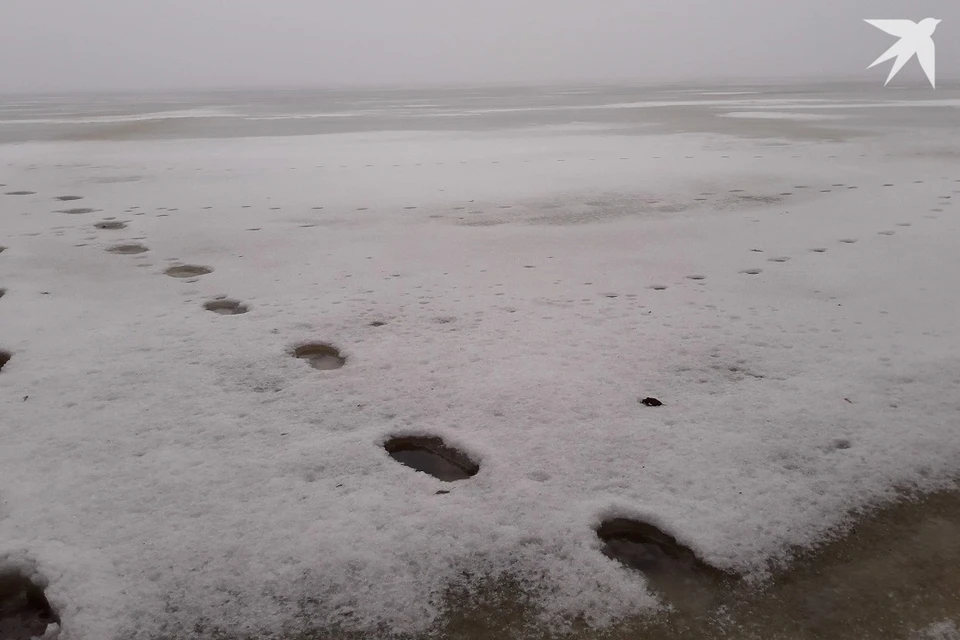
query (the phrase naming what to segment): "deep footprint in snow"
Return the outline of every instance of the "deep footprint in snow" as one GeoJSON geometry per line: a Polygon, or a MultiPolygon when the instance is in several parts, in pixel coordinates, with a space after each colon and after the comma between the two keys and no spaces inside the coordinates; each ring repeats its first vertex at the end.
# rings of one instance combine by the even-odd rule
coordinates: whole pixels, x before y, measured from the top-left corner
{"type": "Polygon", "coordinates": [[[346,363],[346,357],[342,356],[339,350],[331,345],[326,343],[308,343],[294,348],[294,356],[300,359],[307,360],[311,367],[320,370],[331,370],[340,368],[346,363]]]}
{"type": "Polygon", "coordinates": [[[37,192],[29,191],[14,191],[10,192],[6,192],[5,195],[14,196],[18,196],[33,195],[37,192]]]}
{"type": "Polygon", "coordinates": [[[0,298],[2,298],[4,297],[6,293],[6,289],[4,288],[0,288],[0,298]]]}
{"type": "Polygon", "coordinates": [[[690,275],[686,278],[697,281],[701,281],[706,279],[706,276],[702,275],[698,275],[694,274],[696,275],[690,275]]]}
{"type": "Polygon", "coordinates": [[[741,270],[740,274],[741,273],[751,275],[757,275],[761,273],[762,273],[762,269],[756,268],[750,268],[752,269],[747,269],[741,270]]]}
{"type": "Polygon", "coordinates": [[[7,248],[6,246],[0,246],[0,253],[4,252],[7,248]]]}
{"type": "Polygon", "coordinates": [[[845,238],[847,239],[840,239],[839,242],[848,244],[852,244],[857,242],[857,239],[849,238],[845,238]]]}
{"type": "Polygon", "coordinates": [[[604,543],[602,551],[604,555],[642,573],[648,579],[650,587],[664,598],[667,603],[684,612],[705,613],[714,607],[724,591],[724,583],[729,581],[732,577],[700,560],[692,550],[679,542],[675,538],[649,523],[625,518],[614,518],[603,521],[596,531],[597,535],[604,543]]]}
{"type": "Polygon", "coordinates": [[[171,267],[164,271],[165,274],[171,277],[180,278],[190,278],[204,275],[212,273],[213,269],[208,267],[195,265],[181,265],[177,266],[171,267]]]}
{"type": "Polygon", "coordinates": [[[43,637],[49,624],[59,624],[59,619],[47,599],[43,588],[17,570],[0,570],[0,637],[4,640],[29,640],[35,637],[43,637]]]}
{"type": "Polygon", "coordinates": [[[62,196],[56,196],[55,199],[61,201],[73,201],[82,199],[82,196],[68,195],[62,196]]]}
{"type": "Polygon", "coordinates": [[[249,310],[247,306],[236,300],[222,298],[209,301],[204,304],[205,309],[221,315],[237,315],[246,313],[249,310]]]}
{"type": "Polygon", "coordinates": [[[148,252],[149,248],[140,244],[131,243],[129,244],[120,244],[109,247],[106,251],[110,253],[125,255],[133,255],[148,252]]]}
{"type": "Polygon", "coordinates": [[[779,256],[777,257],[773,257],[768,259],[769,262],[782,263],[784,263],[790,260],[790,258],[786,256],[779,256]]]}
{"type": "Polygon", "coordinates": [[[824,253],[828,250],[825,248],[813,248],[809,250],[812,252],[819,253],[824,253]]]}
{"type": "Polygon", "coordinates": [[[478,473],[480,467],[463,452],[447,445],[438,437],[408,436],[399,436],[389,439],[383,446],[390,456],[402,464],[435,477],[446,482],[468,479],[478,473]]]}
{"type": "Polygon", "coordinates": [[[57,213],[72,214],[85,214],[94,212],[96,210],[92,208],[71,208],[73,209],[58,210],[57,213]]]}
{"type": "Polygon", "coordinates": [[[118,230],[126,228],[126,223],[119,221],[113,221],[107,220],[96,223],[94,226],[96,229],[107,230],[118,230]]]}
{"type": "Polygon", "coordinates": [[[0,349],[0,370],[2,370],[5,365],[9,362],[12,357],[11,353],[0,349]]]}

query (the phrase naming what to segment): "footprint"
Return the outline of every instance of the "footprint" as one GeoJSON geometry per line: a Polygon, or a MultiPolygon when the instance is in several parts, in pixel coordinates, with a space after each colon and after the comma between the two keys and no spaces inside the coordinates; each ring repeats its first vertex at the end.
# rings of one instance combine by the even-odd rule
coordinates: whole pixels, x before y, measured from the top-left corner
{"type": "Polygon", "coordinates": [[[882,230],[884,231],[879,231],[877,234],[890,236],[895,234],[895,230],[882,230]]]}
{"type": "Polygon", "coordinates": [[[82,196],[68,195],[62,196],[56,196],[55,199],[61,201],[72,201],[82,199],[82,196]]]}
{"type": "Polygon", "coordinates": [[[762,273],[762,269],[757,268],[754,268],[750,269],[745,269],[740,271],[740,273],[752,275],[757,275],[761,273],[762,273]]]}
{"type": "Polygon", "coordinates": [[[6,195],[13,196],[19,196],[32,195],[36,194],[36,192],[30,191],[14,191],[10,192],[6,192],[5,196],[6,195]]]}
{"type": "Polygon", "coordinates": [[[780,263],[784,263],[790,260],[790,257],[782,256],[778,256],[780,257],[773,257],[768,259],[768,261],[773,262],[780,263]]]}
{"type": "Polygon", "coordinates": [[[221,315],[238,315],[246,313],[249,310],[247,306],[236,300],[224,298],[214,299],[203,304],[205,309],[221,315]]]}
{"type": "Polygon", "coordinates": [[[602,521],[595,531],[602,544],[600,552],[608,558],[618,561],[623,565],[642,574],[653,591],[679,611],[689,615],[714,608],[718,602],[721,594],[727,591],[727,583],[733,577],[708,564],[670,534],[647,522],[618,517],[602,521]]]}
{"type": "Polygon", "coordinates": [[[434,436],[395,436],[384,442],[384,448],[394,460],[417,471],[431,475],[444,482],[451,482],[465,480],[477,474],[481,467],[465,453],[446,444],[441,438],[434,436]]]}
{"type": "Polygon", "coordinates": [[[843,243],[852,244],[857,242],[857,239],[847,238],[845,239],[840,239],[839,242],[843,243]]]}
{"type": "Polygon", "coordinates": [[[106,220],[96,223],[94,226],[95,228],[103,230],[116,230],[123,229],[127,226],[126,223],[119,221],[106,220]]]}
{"type": "Polygon", "coordinates": [[[824,253],[828,250],[825,248],[813,248],[809,250],[817,253],[824,253]]]}
{"type": "Polygon", "coordinates": [[[122,244],[114,245],[106,249],[106,252],[123,255],[132,255],[144,253],[149,251],[148,247],[140,244],[132,243],[127,244],[122,244]]]}
{"type": "Polygon", "coordinates": [[[191,278],[208,274],[213,272],[213,269],[209,267],[196,265],[181,265],[177,266],[171,267],[164,271],[165,274],[171,277],[178,278],[191,278]]]}
{"type": "Polygon", "coordinates": [[[706,279],[706,275],[702,275],[694,274],[696,275],[690,275],[686,278],[697,281],[701,281],[706,279]]]}
{"type": "Polygon", "coordinates": [[[14,565],[0,568],[0,628],[3,632],[3,638],[16,639],[57,637],[58,633],[54,631],[52,637],[45,632],[49,629],[56,629],[60,622],[59,616],[51,606],[44,591],[45,581],[34,581],[14,565]]]}
{"type": "Polygon", "coordinates": [[[305,360],[314,368],[320,370],[330,370],[342,368],[347,360],[336,347],[326,343],[307,343],[295,348],[293,354],[296,358],[305,360]]]}

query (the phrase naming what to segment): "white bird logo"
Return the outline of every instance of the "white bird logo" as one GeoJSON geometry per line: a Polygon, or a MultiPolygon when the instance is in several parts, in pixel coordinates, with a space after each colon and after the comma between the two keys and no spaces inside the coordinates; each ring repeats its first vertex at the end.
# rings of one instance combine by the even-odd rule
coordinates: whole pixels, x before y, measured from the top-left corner
{"type": "Polygon", "coordinates": [[[868,23],[886,32],[901,39],[891,47],[867,68],[869,69],[894,57],[897,58],[884,85],[885,87],[915,54],[921,66],[932,86],[936,89],[935,78],[935,47],[932,36],[937,26],[942,20],[927,17],[918,23],[908,20],[864,20],[868,23]]]}

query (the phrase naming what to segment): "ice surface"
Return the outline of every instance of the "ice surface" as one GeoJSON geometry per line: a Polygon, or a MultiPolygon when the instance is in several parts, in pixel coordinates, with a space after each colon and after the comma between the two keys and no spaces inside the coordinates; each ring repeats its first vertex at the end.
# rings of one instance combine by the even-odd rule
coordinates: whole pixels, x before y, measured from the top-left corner
{"type": "Polygon", "coordinates": [[[444,589],[473,576],[513,574],[534,589],[545,617],[583,614],[594,624],[658,605],[640,578],[604,556],[594,530],[603,518],[621,516],[656,523],[712,565],[760,580],[797,545],[813,545],[852,511],[890,499],[901,486],[930,490],[950,483],[959,458],[960,298],[957,294],[960,168],[954,131],[925,129],[854,138],[772,139],[711,134],[617,135],[592,131],[518,129],[480,132],[368,132],[305,137],[0,145],[1,184],[37,195],[2,197],[0,347],[14,355],[0,373],[0,565],[28,565],[44,578],[68,639],[147,638],[171,629],[294,630],[301,625],[423,631],[442,613],[444,589]],[[451,485],[396,463],[380,445],[392,435],[439,436],[480,464],[478,475],[451,485]],[[347,361],[340,370],[316,371],[290,354],[307,341],[335,344],[347,361]],[[53,213],[52,197],[74,192],[102,212],[69,216],[53,213]],[[221,295],[244,301],[250,312],[223,319],[202,306],[221,295]],[[185,263],[214,269],[198,278],[166,278],[164,270],[185,263]],[[118,243],[142,242],[150,252],[122,258],[103,251],[118,243]],[[97,230],[102,215],[128,223],[124,230],[97,230]],[[655,409],[637,402],[648,395],[665,402],[655,409]]]}
{"type": "Polygon", "coordinates": [[[805,121],[832,120],[844,119],[847,116],[803,113],[795,113],[779,111],[760,111],[758,112],[731,112],[719,114],[723,117],[758,119],[769,119],[805,121]]]}

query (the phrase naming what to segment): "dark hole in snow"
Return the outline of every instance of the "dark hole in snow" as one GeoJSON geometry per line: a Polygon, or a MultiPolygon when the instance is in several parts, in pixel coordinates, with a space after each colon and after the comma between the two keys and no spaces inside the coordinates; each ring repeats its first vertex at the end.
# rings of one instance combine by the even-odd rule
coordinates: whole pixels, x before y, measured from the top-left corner
{"type": "Polygon", "coordinates": [[[4,350],[0,350],[0,371],[7,364],[12,357],[12,354],[4,350]]]}
{"type": "Polygon", "coordinates": [[[478,473],[480,467],[464,453],[445,444],[440,437],[400,436],[389,439],[384,446],[389,455],[402,464],[435,477],[446,482],[468,479],[478,473]]]}
{"type": "Polygon", "coordinates": [[[73,214],[84,214],[91,213],[96,210],[92,208],[71,208],[73,209],[59,210],[58,213],[73,214]]]}
{"type": "Polygon", "coordinates": [[[1,253],[8,248],[4,246],[0,246],[0,253],[1,253]]]}
{"type": "Polygon", "coordinates": [[[117,230],[126,228],[126,223],[119,221],[104,221],[94,224],[95,228],[105,230],[117,230]]]}
{"type": "Polygon", "coordinates": [[[0,298],[4,297],[4,296],[6,293],[6,289],[4,288],[0,288],[0,298]]]}
{"type": "Polygon", "coordinates": [[[181,265],[166,269],[164,273],[169,276],[177,278],[189,278],[203,275],[211,273],[213,269],[208,267],[193,265],[181,265]]]}
{"type": "Polygon", "coordinates": [[[107,249],[107,252],[124,255],[131,255],[143,253],[150,250],[145,246],[140,244],[130,244],[120,244],[112,246],[107,249]]]}
{"type": "Polygon", "coordinates": [[[652,407],[661,406],[663,403],[657,399],[652,397],[647,397],[641,400],[640,399],[641,404],[652,407]]]}
{"type": "Polygon", "coordinates": [[[374,321],[370,323],[371,328],[372,327],[380,327],[385,325],[386,323],[383,321],[374,321]]]}
{"type": "Polygon", "coordinates": [[[28,195],[32,195],[36,193],[37,192],[29,191],[11,191],[13,192],[8,192],[4,195],[19,196],[28,195]]]}
{"type": "Polygon", "coordinates": [[[47,600],[42,587],[36,584],[18,571],[4,570],[0,569],[0,637],[4,640],[31,640],[31,638],[43,636],[49,624],[59,624],[59,619],[47,600]]]}
{"type": "Polygon", "coordinates": [[[248,308],[240,302],[232,299],[218,299],[209,301],[204,304],[205,309],[221,315],[239,315],[247,312],[248,308]]]}
{"type": "Polygon", "coordinates": [[[711,609],[723,592],[723,583],[732,577],[700,560],[692,550],[678,542],[675,538],[649,523],[625,518],[615,518],[604,521],[595,532],[604,543],[602,550],[605,556],[619,561],[628,567],[642,572],[649,582],[650,587],[677,609],[701,613],[711,609]]]}
{"type": "Polygon", "coordinates": [[[331,370],[340,368],[345,364],[346,358],[341,355],[338,349],[326,343],[309,343],[298,347],[294,351],[295,357],[307,360],[313,368],[321,370],[331,370]]]}
{"type": "Polygon", "coordinates": [[[55,197],[56,200],[63,201],[73,201],[77,200],[82,199],[82,196],[68,195],[60,196],[55,197]]]}

